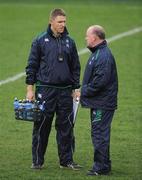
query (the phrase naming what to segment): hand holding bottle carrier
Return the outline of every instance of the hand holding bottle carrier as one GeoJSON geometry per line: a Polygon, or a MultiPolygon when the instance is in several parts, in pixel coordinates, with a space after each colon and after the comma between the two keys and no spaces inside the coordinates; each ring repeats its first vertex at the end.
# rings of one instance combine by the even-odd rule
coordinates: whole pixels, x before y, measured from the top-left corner
{"type": "Polygon", "coordinates": [[[14,107],[15,115],[15,119],[19,120],[32,121],[40,121],[40,118],[43,113],[45,109],[45,102],[44,100],[41,104],[41,102],[34,100],[36,101],[22,100],[18,100],[16,97],[14,100],[14,107]]]}

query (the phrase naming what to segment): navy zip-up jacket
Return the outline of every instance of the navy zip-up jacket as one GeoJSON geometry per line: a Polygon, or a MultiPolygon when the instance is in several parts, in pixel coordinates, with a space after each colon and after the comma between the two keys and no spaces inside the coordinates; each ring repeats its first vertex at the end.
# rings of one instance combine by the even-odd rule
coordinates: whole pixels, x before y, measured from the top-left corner
{"type": "Polygon", "coordinates": [[[83,83],[81,91],[81,103],[83,107],[91,108],[94,109],[98,109],[113,110],[117,108],[117,101],[118,85],[118,81],[116,65],[115,60],[110,50],[107,46],[107,43],[104,39],[104,41],[95,47],[90,49],[92,53],[92,54],[89,59],[84,73],[83,83]]]}
{"type": "Polygon", "coordinates": [[[51,29],[51,27],[49,24],[47,31],[47,32],[43,33],[34,40],[32,44],[31,50],[28,61],[28,64],[26,68],[26,84],[31,85],[35,83],[39,82],[42,84],[61,87],[70,86],[74,89],[79,88],[80,86],[79,82],[80,74],[80,64],[78,55],[75,43],[74,42],[68,35],[67,29],[65,27],[65,31],[58,37],[55,37],[51,29]]]}

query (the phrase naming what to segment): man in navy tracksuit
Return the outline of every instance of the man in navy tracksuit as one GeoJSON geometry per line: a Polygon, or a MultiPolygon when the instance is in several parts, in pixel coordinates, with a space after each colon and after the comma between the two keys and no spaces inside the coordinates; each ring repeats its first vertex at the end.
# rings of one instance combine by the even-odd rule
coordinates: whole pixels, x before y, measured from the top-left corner
{"type": "Polygon", "coordinates": [[[105,39],[105,33],[102,27],[98,25],[93,25],[95,26],[91,26],[87,29],[86,36],[87,45],[92,53],[87,63],[86,68],[84,74],[83,83],[81,91],[81,103],[83,107],[90,108],[91,128],[91,132],[92,140],[94,147],[94,163],[92,169],[88,171],[87,175],[98,175],[107,174],[111,171],[110,148],[110,138],[111,124],[115,109],[117,108],[117,100],[118,84],[117,71],[116,67],[115,60],[110,50],[107,46],[107,43],[105,39]]]}
{"type": "Polygon", "coordinates": [[[27,99],[31,100],[35,99],[41,102],[45,101],[45,112],[44,112],[40,122],[34,122],[33,132],[32,147],[32,169],[42,169],[44,162],[44,157],[46,149],[54,115],[56,115],[55,127],[57,132],[56,136],[58,148],[58,153],[59,157],[60,169],[65,167],[77,170],[81,167],[73,161],[73,143],[74,139],[73,130],[73,97],[75,98],[79,97],[79,90],[80,84],[79,85],[80,72],[80,64],[75,43],[68,35],[66,27],[65,28],[66,18],[65,12],[61,9],[54,9],[50,15],[50,22],[48,27],[47,32],[41,34],[33,41],[26,69],[27,99]],[[36,85],[36,89],[34,93],[34,83],[36,85]]]}

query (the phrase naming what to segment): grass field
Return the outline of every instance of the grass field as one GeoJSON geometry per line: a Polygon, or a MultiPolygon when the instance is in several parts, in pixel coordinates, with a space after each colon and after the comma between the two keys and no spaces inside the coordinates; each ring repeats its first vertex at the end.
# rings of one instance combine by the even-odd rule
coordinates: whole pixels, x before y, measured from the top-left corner
{"type": "MultiPolygon", "coordinates": [[[[142,31],[130,36],[124,37],[111,43],[110,46],[115,56],[118,69],[119,81],[119,105],[114,117],[112,125],[111,144],[112,174],[107,177],[86,177],[87,170],[91,168],[93,159],[93,149],[90,134],[90,127],[89,114],[88,110],[80,108],[75,128],[76,142],[76,151],[74,159],[85,167],[81,171],[77,172],[59,169],[54,123],[50,137],[49,144],[46,155],[45,168],[41,171],[34,171],[30,169],[31,161],[31,141],[32,123],[17,121],[14,119],[13,104],[14,97],[25,98],[26,88],[24,77],[14,82],[11,82],[0,86],[0,179],[19,180],[63,180],[72,179],[79,180],[90,179],[113,180],[117,179],[126,180],[138,180],[142,179],[142,95],[142,49],[142,31]]],[[[48,1],[36,1],[32,0],[18,1],[4,1],[0,0],[0,81],[24,71],[26,64],[29,51],[33,38],[46,29],[49,13],[52,8],[59,7],[64,8],[68,16],[67,26],[71,35],[77,43],[78,51],[85,47],[85,31],[88,26],[94,24],[99,24],[104,26],[106,30],[108,38],[133,29],[137,27],[142,27],[142,2],[129,0],[99,1],[92,0],[48,1]]],[[[80,56],[82,68],[81,79],[83,74],[85,64],[89,56],[89,52],[80,56]]]]}

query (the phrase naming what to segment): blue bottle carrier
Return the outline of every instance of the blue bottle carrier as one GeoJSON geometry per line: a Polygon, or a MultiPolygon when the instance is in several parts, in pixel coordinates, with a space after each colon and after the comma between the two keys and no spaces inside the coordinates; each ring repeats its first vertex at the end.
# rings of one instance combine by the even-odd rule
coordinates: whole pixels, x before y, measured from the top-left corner
{"type": "Polygon", "coordinates": [[[45,100],[44,102],[40,102],[35,100],[36,101],[22,100],[18,100],[16,97],[14,100],[13,106],[14,105],[15,118],[16,120],[20,120],[27,121],[36,122],[40,121],[41,117],[42,116],[45,109],[45,100]]]}

